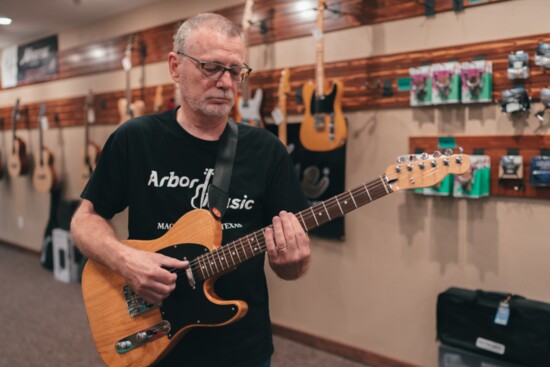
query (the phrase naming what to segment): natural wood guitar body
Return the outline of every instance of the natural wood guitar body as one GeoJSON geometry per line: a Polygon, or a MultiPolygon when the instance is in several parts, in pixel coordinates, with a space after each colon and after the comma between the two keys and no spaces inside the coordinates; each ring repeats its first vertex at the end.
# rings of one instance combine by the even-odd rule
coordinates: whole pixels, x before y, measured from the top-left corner
{"type": "MultiPolygon", "coordinates": [[[[82,285],[84,301],[93,338],[101,358],[110,367],[135,366],[148,366],[160,360],[182,337],[191,327],[209,327],[226,325],[244,317],[248,309],[247,304],[242,301],[228,301],[220,299],[214,292],[214,283],[217,278],[211,278],[201,283],[192,291],[185,279],[177,285],[176,290],[171,296],[173,304],[166,305],[167,309],[175,309],[178,315],[171,322],[173,337],[165,336],[125,353],[119,354],[115,349],[115,345],[119,340],[158,323],[165,319],[158,308],[154,308],[134,317],[130,317],[123,291],[125,281],[118,274],[95,262],[89,260],[83,272],[82,285]]],[[[126,245],[143,250],[154,252],[168,251],[170,256],[189,259],[195,255],[201,255],[206,251],[211,251],[221,246],[221,225],[205,210],[195,210],[181,217],[165,235],[155,240],[147,241],[125,240],[126,245]],[[179,244],[178,248],[173,247],[179,244]]]]}
{"type": "Polygon", "coordinates": [[[302,94],[305,107],[305,113],[300,128],[300,141],[305,148],[312,151],[329,151],[341,147],[345,142],[348,134],[346,121],[343,114],[341,105],[343,90],[343,86],[342,82],[334,79],[332,88],[327,89],[325,83],[324,94],[322,98],[317,97],[315,93],[316,88],[313,82],[309,82],[305,84],[302,90],[302,94]]]}
{"type": "Polygon", "coordinates": [[[35,165],[33,173],[33,186],[37,192],[48,192],[57,187],[59,183],[58,176],[55,170],[54,165],[54,157],[52,153],[47,148],[43,148],[41,152],[41,157],[37,156],[35,160],[35,165]]]}
{"type": "Polygon", "coordinates": [[[10,177],[15,178],[28,172],[30,166],[30,162],[27,153],[26,149],[26,145],[22,139],[18,137],[16,137],[13,142],[12,150],[9,150],[7,160],[8,172],[10,177]]]}

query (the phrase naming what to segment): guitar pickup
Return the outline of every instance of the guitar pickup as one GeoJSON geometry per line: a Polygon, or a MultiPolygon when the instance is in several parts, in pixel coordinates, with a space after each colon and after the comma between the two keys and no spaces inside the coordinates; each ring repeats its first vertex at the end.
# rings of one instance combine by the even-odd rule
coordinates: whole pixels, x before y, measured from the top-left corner
{"type": "Polygon", "coordinates": [[[171,324],[166,320],[145,329],[138,331],[138,332],[120,340],[115,343],[115,349],[118,354],[122,354],[144,345],[159,338],[168,334],[171,329],[171,324]]]}
{"type": "Polygon", "coordinates": [[[134,291],[132,291],[127,285],[123,287],[123,291],[125,298],[129,314],[132,317],[139,315],[151,309],[155,308],[159,306],[159,304],[153,305],[146,303],[143,299],[136,295],[134,291]]]}

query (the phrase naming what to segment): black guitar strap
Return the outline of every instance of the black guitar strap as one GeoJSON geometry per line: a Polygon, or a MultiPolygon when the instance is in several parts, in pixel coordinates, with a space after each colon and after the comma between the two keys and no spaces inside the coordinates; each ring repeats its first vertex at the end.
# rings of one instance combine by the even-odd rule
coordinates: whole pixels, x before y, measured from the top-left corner
{"type": "Polygon", "coordinates": [[[213,181],[208,190],[208,201],[210,211],[217,220],[221,220],[226,211],[228,200],[228,194],[238,139],[238,125],[230,119],[225,129],[220,138],[220,144],[218,150],[215,166],[213,181]]]}

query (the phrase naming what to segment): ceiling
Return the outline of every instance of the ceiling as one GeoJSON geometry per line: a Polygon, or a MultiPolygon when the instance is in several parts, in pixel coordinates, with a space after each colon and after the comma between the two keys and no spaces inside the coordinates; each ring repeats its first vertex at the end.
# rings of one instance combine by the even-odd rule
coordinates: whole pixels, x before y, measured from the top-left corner
{"type": "Polygon", "coordinates": [[[6,16],[12,18],[13,22],[8,26],[0,25],[0,49],[13,45],[18,45],[57,33],[62,30],[83,25],[121,14],[125,12],[161,0],[38,0],[3,0],[0,9],[0,16],[6,16]]]}

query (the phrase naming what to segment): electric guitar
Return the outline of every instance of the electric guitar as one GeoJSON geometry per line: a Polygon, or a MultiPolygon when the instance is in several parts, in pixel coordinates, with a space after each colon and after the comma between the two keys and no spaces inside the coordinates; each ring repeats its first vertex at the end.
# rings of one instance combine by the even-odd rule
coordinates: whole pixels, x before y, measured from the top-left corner
{"type": "Polygon", "coordinates": [[[80,176],[81,180],[81,189],[85,186],[96,167],[101,151],[100,147],[89,139],[89,125],[95,122],[95,115],[93,107],[93,94],[90,89],[85,99],[84,112],[84,154],[83,165],[80,176]]]}
{"type": "MultiPolygon", "coordinates": [[[[0,179],[3,177],[4,173],[4,169],[1,152],[0,150],[0,179]]],[[[4,137],[4,130],[3,132],[4,124],[4,118],[0,118],[0,129],[2,132],[2,138],[5,138],[4,137]]],[[[1,139],[3,140],[5,139],[1,139]]]]}
{"type": "Polygon", "coordinates": [[[164,103],[163,96],[163,87],[164,86],[160,85],[156,87],[156,88],[153,106],[153,111],[156,113],[161,112],[164,103]]]}
{"type": "Polygon", "coordinates": [[[278,125],[278,136],[282,143],[286,146],[287,144],[287,97],[290,92],[290,86],[289,82],[290,76],[290,72],[288,68],[286,68],[281,71],[281,76],[279,85],[278,90],[278,102],[277,107],[272,113],[273,120],[276,125],[278,125]]]}
{"type": "Polygon", "coordinates": [[[311,80],[303,86],[302,95],[305,107],[305,112],[302,123],[300,127],[300,141],[305,148],[311,151],[329,151],[338,148],[344,144],[347,138],[347,124],[342,112],[341,106],[341,102],[343,91],[343,83],[339,80],[334,80],[331,88],[327,90],[328,84],[325,80],[324,75],[324,70],[323,53],[324,51],[322,34],[324,25],[324,20],[323,15],[326,8],[325,0],[319,0],[318,5],[317,26],[319,31],[314,33],[317,39],[316,46],[316,55],[315,86],[311,80]]]}
{"type": "Polygon", "coordinates": [[[126,85],[125,98],[119,99],[118,104],[118,109],[120,117],[119,123],[121,124],[129,119],[136,117],[143,116],[145,109],[145,105],[143,101],[139,100],[132,102],[132,92],[130,86],[130,72],[132,68],[132,54],[133,36],[129,36],[128,43],[125,51],[125,55],[122,61],[122,66],[125,71],[126,79],[126,85]]]}
{"type": "MultiPolygon", "coordinates": [[[[12,113],[12,149],[8,151],[7,166],[8,164],[8,172],[10,177],[15,178],[28,172],[30,164],[26,149],[26,145],[24,141],[16,135],[16,126],[21,117],[20,104],[19,98],[17,99],[12,113]]],[[[25,116],[28,118],[28,109],[25,116]]]]}
{"type": "MultiPolygon", "coordinates": [[[[257,88],[252,99],[248,80],[241,85],[241,94],[237,97],[236,102],[235,121],[246,123],[252,126],[259,127],[263,127],[264,125],[260,111],[263,94],[262,89],[257,88]]],[[[246,47],[246,62],[249,63],[249,36],[252,17],[252,9],[254,2],[253,0],[247,0],[245,4],[245,8],[242,22],[243,36],[246,47]]]]}
{"type": "Polygon", "coordinates": [[[38,124],[39,140],[38,138],[39,148],[35,156],[35,165],[32,178],[33,186],[37,192],[49,192],[58,185],[58,177],[54,167],[54,157],[51,151],[43,145],[43,131],[47,122],[46,113],[46,104],[42,103],[40,107],[38,120],[38,124]]]}
{"type": "MultiPolygon", "coordinates": [[[[84,302],[92,335],[97,349],[105,364],[111,367],[126,367],[149,366],[161,360],[182,338],[189,329],[196,327],[217,327],[235,322],[246,315],[249,306],[242,300],[224,300],[215,295],[214,284],[218,277],[235,268],[243,262],[266,251],[264,228],[220,247],[222,235],[221,224],[205,209],[196,209],[184,215],[162,236],[154,240],[126,240],[126,245],[143,250],[160,253],[190,262],[189,270],[172,270],[180,276],[175,291],[159,305],[148,305],[128,287],[121,276],[96,262],[89,260],[83,272],[82,287],[84,302]]],[[[466,172],[470,166],[469,156],[460,154],[454,155],[450,151],[444,156],[434,154],[431,158],[427,155],[423,159],[391,165],[381,176],[296,214],[304,230],[310,230],[391,193],[411,188],[419,188],[435,185],[450,173],[459,174],[466,172]]]]}

